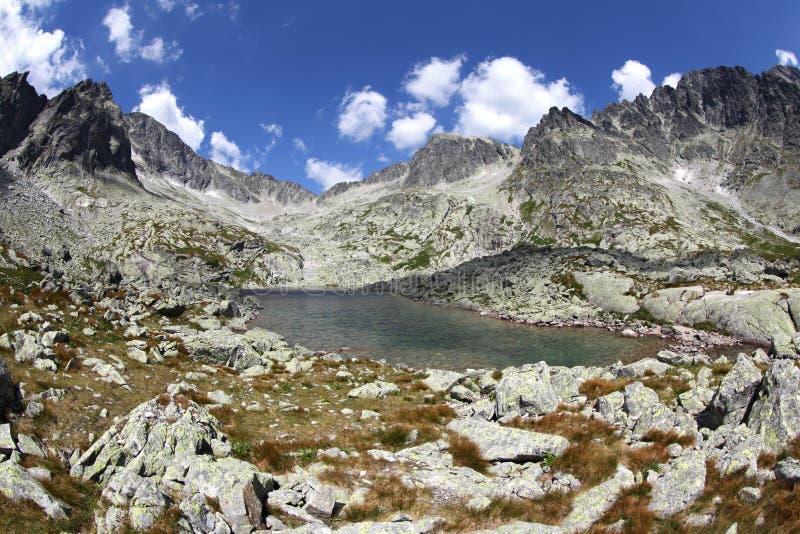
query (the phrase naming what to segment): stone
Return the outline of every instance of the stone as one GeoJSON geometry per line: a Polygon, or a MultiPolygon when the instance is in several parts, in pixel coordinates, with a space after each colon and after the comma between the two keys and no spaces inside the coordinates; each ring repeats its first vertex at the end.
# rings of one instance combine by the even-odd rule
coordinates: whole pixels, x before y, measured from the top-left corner
{"type": "Polygon", "coordinates": [[[432,369],[427,369],[426,372],[428,376],[422,381],[432,392],[446,392],[459,383],[465,378],[465,375],[452,371],[432,369]]]}
{"type": "Polygon", "coordinates": [[[9,455],[12,451],[16,449],[16,442],[13,437],[12,433],[11,424],[7,423],[0,425],[0,451],[9,455]]]}
{"type": "Polygon", "coordinates": [[[755,432],[763,437],[766,449],[772,452],[777,452],[800,432],[800,371],[791,360],[776,360],[771,365],[764,377],[755,401],[750,411],[746,425],[755,432]]]}
{"type": "Polygon", "coordinates": [[[246,369],[263,363],[261,356],[251,345],[248,339],[244,336],[227,329],[205,331],[184,337],[184,345],[193,359],[213,364],[223,365],[238,371],[242,371],[246,369]]]}
{"type": "Polygon", "coordinates": [[[737,493],[737,498],[743,502],[747,504],[756,504],[761,498],[761,489],[754,487],[742,487],[737,493]]]}
{"type": "Polygon", "coordinates": [[[478,447],[483,457],[489,461],[538,461],[549,455],[560,455],[569,446],[569,442],[564,438],[560,436],[529,431],[501,426],[497,424],[476,419],[455,419],[446,426],[448,431],[456,433],[473,441],[478,447]]]}
{"type": "Polygon", "coordinates": [[[619,497],[623,490],[634,485],[634,475],[629,469],[620,465],[613,477],[598,485],[576,496],[573,502],[572,510],[562,523],[561,527],[565,533],[583,532],[588,529],[610,509],[619,497]]]}
{"type": "Polygon", "coordinates": [[[22,454],[34,456],[42,458],[47,457],[39,442],[35,439],[25,434],[17,434],[17,448],[22,454]]]}
{"type": "Polygon", "coordinates": [[[314,481],[311,488],[305,495],[305,510],[312,515],[321,519],[326,519],[332,516],[336,505],[336,492],[332,487],[322,484],[317,483],[314,481]]]}
{"type": "Polygon", "coordinates": [[[597,411],[608,421],[613,421],[615,418],[615,414],[623,408],[625,398],[622,392],[616,391],[600,397],[598,397],[596,405],[597,411]]]}
{"type": "Polygon", "coordinates": [[[42,371],[46,371],[55,373],[58,369],[57,364],[52,359],[47,359],[37,358],[33,363],[33,367],[37,369],[42,371]]]}
{"type": "MultiPolygon", "coordinates": [[[[441,527],[445,522],[442,518],[436,517],[430,517],[414,521],[390,522],[365,522],[342,526],[334,531],[337,534],[426,534],[434,532],[437,528],[441,527]]],[[[307,531],[308,534],[325,534],[325,527],[316,526],[307,531]]]]}
{"type": "Polygon", "coordinates": [[[586,273],[582,272],[573,272],[576,281],[581,285],[589,303],[606,312],[629,314],[638,310],[639,306],[635,297],[627,294],[634,287],[634,281],[630,278],[607,272],[586,273]]]}
{"type": "Polygon", "coordinates": [[[10,373],[3,358],[0,356],[0,420],[3,420],[8,413],[14,411],[18,406],[17,391],[10,373]]]}
{"type": "Polygon", "coordinates": [[[453,399],[457,401],[467,403],[471,403],[475,402],[480,399],[480,394],[473,391],[461,385],[455,385],[450,389],[449,396],[453,399]]]}
{"type": "Polygon", "coordinates": [[[716,420],[714,426],[721,424],[737,425],[742,422],[762,379],[762,373],[753,363],[750,357],[744,354],[739,354],[734,366],[722,379],[709,407],[716,420]]]}
{"type": "Polygon", "coordinates": [[[43,333],[41,340],[41,344],[46,347],[51,348],[57,343],[65,343],[69,341],[69,336],[67,332],[59,330],[53,330],[43,333]]]}
{"type": "Polygon", "coordinates": [[[659,403],[657,392],[645,386],[640,382],[635,382],[627,385],[624,389],[624,402],[623,409],[633,418],[638,418],[649,408],[659,403]]]}
{"type": "Polygon", "coordinates": [[[362,421],[374,419],[379,419],[380,417],[380,413],[370,410],[362,410],[359,419],[362,421]]]}
{"type": "Polygon", "coordinates": [[[472,531],[471,534],[561,534],[565,532],[561,527],[544,524],[520,521],[516,521],[508,524],[493,528],[488,530],[472,531]]]}
{"type": "Polygon", "coordinates": [[[762,436],[756,434],[742,423],[736,427],[729,425],[724,425],[718,428],[703,444],[703,448],[710,451],[710,456],[716,460],[716,468],[722,474],[727,476],[744,469],[748,476],[753,476],[758,470],[758,457],[764,449],[764,441],[762,436]]]}
{"type": "Polygon", "coordinates": [[[126,354],[128,358],[143,364],[148,364],[148,357],[147,353],[143,350],[137,347],[128,347],[126,354]]]}
{"type": "Polygon", "coordinates": [[[209,400],[217,404],[226,405],[230,405],[233,401],[233,397],[221,390],[214,390],[216,391],[211,391],[206,394],[209,400]]]}
{"type": "Polygon", "coordinates": [[[634,436],[641,437],[653,430],[667,433],[675,427],[676,421],[676,414],[665,405],[659,402],[648,406],[635,423],[632,429],[634,436]]]}
{"type": "Polygon", "coordinates": [[[706,472],[706,455],[700,451],[691,451],[670,461],[664,473],[657,478],[652,485],[650,509],[658,517],[663,519],[672,516],[685,510],[702,494],[705,486],[706,472]]]}
{"type": "Polygon", "coordinates": [[[390,395],[399,393],[400,389],[396,384],[382,381],[376,381],[353,389],[348,392],[348,397],[355,398],[383,399],[390,395]]]}
{"type": "Polygon", "coordinates": [[[779,462],[774,469],[776,477],[791,484],[797,484],[800,480],[800,461],[791,457],[787,457],[779,462]]]}
{"type": "Polygon", "coordinates": [[[672,366],[656,359],[647,357],[619,368],[615,372],[617,376],[639,378],[652,375],[662,375],[674,368],[672,366]]]}
{"type": "Polygon", "coordinates": [[[532,415],[540,415],[551,412],[555,409],[559,402],[550,380],[550,373],[547,364],[542,361],[532,365],[527,365],[516,371],[506,370],[495,388],[495,412],[497,417],[501,417],[510,412],[516,412],[532,415]]]}
{"type": "Polygon", "coordinates": [[[31,501],[38,505],[50,518],[58,520],[67,518],[68,507],[62,502],[48,494],[42,485],[28,472],[14,462],[8,461],[0,463],[0,492],[7,498],[15,502],[26,501],[31,501]]]}
{"type": "Polygon", "coordinates": [[[301,360],[294,356],[291,360],[287,361],[284,365],[285,369],[288,373],[293,375],[300,372],[304,372],[309,370],[313,367],[313,362],[305,360],[301,360]]]}

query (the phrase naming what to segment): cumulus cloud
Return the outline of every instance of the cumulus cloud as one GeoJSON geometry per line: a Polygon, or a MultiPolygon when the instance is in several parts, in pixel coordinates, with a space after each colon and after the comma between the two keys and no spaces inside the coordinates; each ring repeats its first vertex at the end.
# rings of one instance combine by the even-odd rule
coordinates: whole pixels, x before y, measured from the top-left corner
{"type": "Polygon", "coordinates": [[[303,139],[301,138],[294,138],[293,141],[293,145],[295,150],[302,153],[306,153],[308,152],[308,148],[303,139]]]}
{"type": "Polygon", "coordinates": [[[431,114],[424,112],[418,112],[411,116],[401,118],[393,121],[391,129],[386,138],[392,142],[398,150],[403,150],[411,148],[415,148],[425,143],[430,133],[436,125],[436,120],[431,114]]]}
{"type": "Polygon", "coordinates": [[[360,91],[347,93],[341,103],[338,121],[338,129],[341,136],[348,137],[357,142],[367,140],[378,130],[384,127],[387,116],[386,110],[387,100],[383,95],[375,91],[371,90],[370,86],[366,86],[360,91]]]}
{"type": "Polygon", "coordinates": [[[150,115],[176,134],[188,145],[194,150],[198,149],[204,137],[204,121],[196,119],[192,116],[184,113],[184,109],[178,106],[176,97],[172,92],[170,87],[165,81],[158,85],[146,85],[139,90],[141,101],[133,110],[150,115]]]}
{"type": "Polygon", "coordinates": [[[268,152],[272,150],[277,142],[283,135],[283,128],[278,124],[274,123],[266,124],[261,122],[260,126],[269,136],[269,141],[265,148],[265,151],[268,152]]]}
{"type": "Polygon", "coordinates": [[[81,42],[70,40],[60,28],[50,32],[43,29],[43,17],[41,11],[52,4],[52,0],[0,0],[0,73],[4,74],[14,71],[30,71],[29,82],[40,91],[51,97],[64,87],[85,77],[85,66],[80,58],[81,42]]]}
{"type": "Polygon", "coordinates": [[[182,6],[187,17],[193,20],[197,18],[202,14],[199,9],[199,5],[189,0],[157,0],[157,4],[163,11],[170,12],[178,5],[182,6]]]}
{"type": "Polygon", "coordinates": [[[237,144],[225,136],[223,132],[219,131],[213,131],[210,140],[211,150],[211,159],[217,163],[226,166],[231,167],[244,172],[248,172],[245,162],[246,158],[243,155],[241,150],[237,144]]]}
{"type": "Polygon", "coordinates": [[[682,73],[671,73],[664,78],[661,85],[664,86],[668,86],[676,88],[678,83],[682,77],[682,73]]]}
{"type": "Polygon", "coordinates": [[[407,76],[404,85],[405,90],[416,99],[422,102],[427,102],[436,106],[445,106],[449,103],[451,96],[458,91],[460,76],[460,70],[464,61],[464,57],[460,56],[448,61],[433,56],[427,63],[417,64],[407,76]]]}
{"type": "Polygon", "coordinates": [[[147,60],[159,63],[177,59],[182,53],[176,42],[167,43],[160,37],[155,37],[147,44],[143,46],[143,32],[135,30],[130,17],[129,6],[125,5],[121,8],[110,8],[103,20],[103,24],[109,30],[108,41],[114,45],[116,55],[124,62],[128,62],[135,57],[140,57],[147,60]]]}
{"type": "Polygon", "coordinates": [[[794,52],[780,49],[776,49],[775,53],[778,59],[780,65],[789,66],[798,66],[798,61],[796,56],[794,52]]]}
{"type": "Polygon", "coordinates": [[[612,73],[612,79],[620,101],[625,100],[633,101],[640,93],[648,97],[656,87],[651,78],[651,73],[650,68],[638,61],[634,60],[627,60],[621,68],[615,69],[612,73]]]}
{"type": "Polygon", "coordinates": [[[337,183],[344,182],[358,181],[362,179],[362,173],[360,167],[351,166],[339,163],[325,161],[314,158],[309,158],[306,162],[305,171],[308,178],[313,180],[322,185],[324,189],[328,189],[337,183]]]}
{"type": "Polygon", "coordinates": [[[568,81],[564,78],[551,82],[546,82],[544,74],[524,64],[512,56],[483,61],[461,84],[459,92],[463,102],[457,110],[458,119],[456,130],[467,135],[487,136],[507,141],[521,140],[529,128],[537,124],[542,116],[553,106],[568,107],[578,113],[583,113],[583,97],[572,90],[568,81]]]}

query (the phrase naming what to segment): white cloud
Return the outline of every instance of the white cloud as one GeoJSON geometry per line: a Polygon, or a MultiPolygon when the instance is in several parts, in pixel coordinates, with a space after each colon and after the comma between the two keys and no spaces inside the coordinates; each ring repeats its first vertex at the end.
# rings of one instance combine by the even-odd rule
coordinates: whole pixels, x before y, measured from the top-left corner
{"type": "Polygon", "coordinates": [[[338,129],[341,136],[348,137],[355,141],[363,141],[371,137],[375,131],[383,128],[387,117],[386,110],[387,101],[385,97],[367,86],[360,91],[347,93],[341,103],[338,124],[338,129]]]}
{"type": "Polygon", "coordinates": [[[157,4],[163,11],[170,12],[178,5],[182,5],[186,16],[193,20],[194,20],[203,14],[199,10],[199,5],[189,0],[157,0],[157,4]]]}
{"type": "Polygon", "coordinates": [[[164,61],[177,59],[182,53],[182,51],[174,41],[170,44],[165,43],[161,37],[156,37],[151,42],[151,43],[141,48],[141,58],[158,63],[163,63],[164,61]]]}
{"type": "Polygon", "coordinates": [[[678,83],[682,77],[682,73],[671,73],[664,78],[661,85],[664,86],[668,86],[676,88],[678,83]]]}
{"type": "Polygon", "coordinates": [[[408,74],[404,86],[406,91],[421,102],[428,102],[437,106],[445,106],[449,103],[451,96],[457,92],[459,86],[460,72],[464,59],[461,55],[449,61],[434,57],[424,64],[417,64],[412,72],[408,74]]]}
{"type": "Polygon", "coordinates": [[[269,143],[265,147],[265,152],[270,152],[277,142],[277,140],[281,138],[283,134],[283,127],[275,123],[266,124],[261,122],[260,127],[269,135],[270,139],[269,143]]]}
{"type": "Polygon", "coordinates": [[[303,139],[299,138],[294,138],[293,141],[293,145],[295,150],[302,153],[306,153],[308,152],[308,148],[303,139]]]}
{"type": "Polygon", "coordinates": [[[583,113],[583,97],[572,90],[568,81],[564,78],[547,83],[544,74],[524,64],[512,56],[483,61],[461,84],[460,92],[463,102],[457,110],[458,118],[456,130],[467,135],[487,136],[507,141],[521,140],[530,128],[538,123],[541,117],[552,107],[568,107],[577,113],[583,113]]]}
{"type": "Polygon", "coordinates": [[[166,11],[170,11],[174,8],[178,1],[174,0],[157,0],[157,3],[162,10],[166,11]]]}
{"type": "Polygon", "coordinates": [[[789,66],[798,66],[798,61],[796,56],[794,52],[780,49],[776,49],[775,53],[778,59],[780,65],[789,66]]]}
{"type": "Polygon", "coordinates": [[[103,20],[103,25],[106,26],[109,32],[108,41],[114,44],[116,54],[124,61],[129,61],[135,50],[138,46],[137,39],[133,32],[133,27],[128,10],[127,5],[122,8],[110,8],[103,20]]]}
{"type": "Polygon", "coordinates": [[[29,82],[39,91],[52,96],[65,86],[73,83],[85,77],[85,67],[80,58],[82,46],[80,42],[69,39],[61,29],[56,29],[51,32],[46,31],[42,28],[43,20],[40,10],[49,7],[53,0],[0,0],[0,73],[5,74],[14,71],[30,71],[29,82]]]}
{"type": "Polygon", "coordinates": [[[386,138],[392,142],[398,150],[403,150],[417,147],[425,143],[429,134],[436,125],[436,119],[428,113],[424,112],[418,112],[411,116],[401,118],[394,121],[391,129],[386,138]]]}
{"type": "Polygon", "coordinates": [[[376,160],[382,163],[387,163],[391,160],[383,153],[380,153],[379,156],[377,156],[376,160]]]}
{"type": "Polygon", "coordinates": [[[237,144],[226,137],[222,131],[213,131],[210,140],[211,150],[211,159],[219,164],[237,169],[244,172],[249,172],[245,165],[246,157],[243,156],[242,152],[237,144]]]}
{"type": "Polygon", "coordinates": [[[182,108],[178,106],[177,99],[165,81],[156,86],[146,85],[139,90],[141,101],[133,110],[150,115],[176,134],[188,145],[194,150],[198,149],[204,137],[204,121],[196,119],[192,116],[185,114],[182,108]]]}
{"type": "Polygon", "coordinates": [[[114,44],[116,55],[124,62],[128,62],[135,57],[140,57],[147,60],[159,63],[177,59],[182,53],[176,42],[167,43],[160,37],[154,37],[148,45],[143,45],[143,32],[134,30],[129,11],[129,5],[119,8],[110,8],[103,20],[103,25],[109,30],[108,41],[114,44]]]}
{"type": "Polygon", "coordinates": [[[322,185],[324,189],[328,189],[338,183],[343,182],[358,181],[362,179],[361,168],[338,163],[319,160],[315,158],[309,158],[306,162],[305,171],[308,178],[313,180],[322,185]]]}
{"type": "Polygon", "coordinates": [[[650,96],[656,85],[652,82],[650,68],[636,60],[627,60],[620,69],[615,69],[612,73],[613,86],[618,93],[619,101],[626,100],[632,101],[640,94],[650,96]]]}

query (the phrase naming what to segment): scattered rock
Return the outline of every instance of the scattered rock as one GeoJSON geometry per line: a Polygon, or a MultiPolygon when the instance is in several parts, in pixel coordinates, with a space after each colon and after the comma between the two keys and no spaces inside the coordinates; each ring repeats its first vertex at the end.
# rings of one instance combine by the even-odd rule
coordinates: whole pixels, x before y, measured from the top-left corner
{"type": "Polygon", "coordinates": [[[475,442],[484,458],[490,461],[535,461],[543,459],[548,455],[560,455],[569,446],[569,442],[564,438],[560,436],[529,431],[501,426],[497,424],[476,419],[455,419],[446,426],[448,431],[455,432],[475,442]]]}
{"type": "Polygon", "coordinates": [[[506,370],[495,388],[496,399],[495,404],[495,412],[498,418],[510,412],[518,412],[523,414],[540,415],[553,411],[558,404],[558,399],[550,381],[550,373],[547,364],[543,362],[524,366],[517,370],[506,370]]]}
{"type": "Polygon", "coordinates": [[[671,460],[664,473],[655,480],[651,493],[651,502],[648,508],[660,518],[669,517],[685,510],[701,495],[705,487],[706,471],[706,457],[701,451],[691,451],[680,457],[671,460]]]}
{"type": "Polygon", "coordinates": [[[399,393],[400,389],[396,384],[382,381],[376,381],[353,389],[348,392],[348,397],[357,398],[383,399],[390,395],[399,393]]]}

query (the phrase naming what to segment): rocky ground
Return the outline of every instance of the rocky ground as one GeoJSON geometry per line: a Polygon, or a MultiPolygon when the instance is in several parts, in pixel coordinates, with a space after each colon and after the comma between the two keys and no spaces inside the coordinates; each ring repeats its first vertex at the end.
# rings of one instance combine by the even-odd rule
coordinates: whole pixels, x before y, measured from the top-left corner
{"type": "Polygon", "coordinates": [[[277,334],[245,327],[251,308],[247,302],[117,290],[90,297],[75,291],[48,291],[28,281],[23,270],[7,270],[0,297],[0,405],[6,421],[0,425],[0,531],[87,532],[480,532],[789,531],[799,527],[795,486],[800,473],[800,371],[794,359],[759,350],[732,358],[709,356],[698,343],[681,343],[641,361],[604,367],[551,367],[542,362],[517,368],[465,371],[415,370],[288,346],[277,334]]]}

